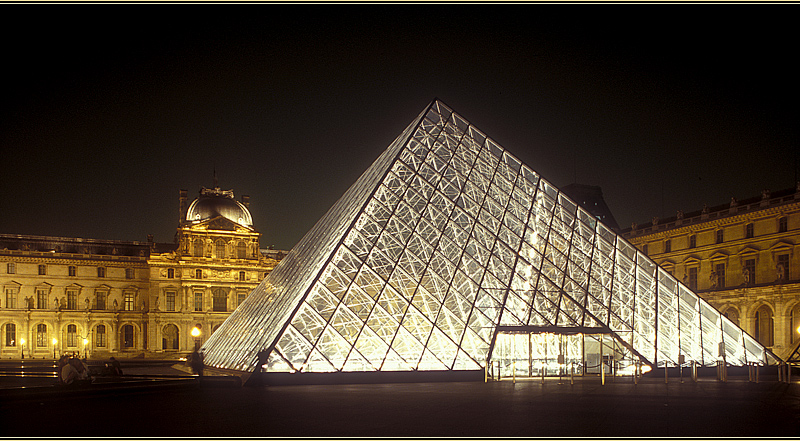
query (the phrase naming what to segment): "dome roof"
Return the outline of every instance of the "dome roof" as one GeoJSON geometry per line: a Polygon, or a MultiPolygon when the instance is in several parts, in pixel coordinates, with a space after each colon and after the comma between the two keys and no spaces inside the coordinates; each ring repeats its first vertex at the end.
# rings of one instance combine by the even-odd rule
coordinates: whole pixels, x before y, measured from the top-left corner
{"type": "Polygon", "coordinates": [[[222,216],[240,225],[252,227],[252,218],[248,209],[241,203],[235,200],[232,190],[223,191],[218,188],[210,189],[202,188],[200,192],[200,196],[191,203],[187,210],[186,219],[187,222],[195,222],[202,221],[222,216]]]}

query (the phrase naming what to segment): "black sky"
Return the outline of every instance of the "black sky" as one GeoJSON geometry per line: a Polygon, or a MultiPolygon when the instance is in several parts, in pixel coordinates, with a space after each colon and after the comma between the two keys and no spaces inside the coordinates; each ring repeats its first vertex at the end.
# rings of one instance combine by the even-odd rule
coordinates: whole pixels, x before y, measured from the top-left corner
{"type": "Polygon", "coordinates": [[[4,75],[0,122],[2,154],[0,232],[141,241],[151,232],[158,241],[171,241],[178,223],[178,189],[187,189],[194,198],[201,185],[210,187],[215,169],[222,188],[251,196],[251,211],[263,245],[289,250],[428,103],[437,97],[558,187],[574,182],[600,186],[620,226],[728,202],[732,196],[742,198],[794,186],[798,146],[796,5],[204,5],[1,5],[4,75]]]}

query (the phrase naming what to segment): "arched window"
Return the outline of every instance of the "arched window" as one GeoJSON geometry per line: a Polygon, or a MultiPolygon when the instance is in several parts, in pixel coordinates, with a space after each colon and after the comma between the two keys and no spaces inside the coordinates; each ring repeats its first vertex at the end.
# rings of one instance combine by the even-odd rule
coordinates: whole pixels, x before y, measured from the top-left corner
{"type": "Polygon", "coordinates": [[[204,244],[204,240],[201,238],[196,238],[194,241],[193,249],[193,253],[194,257],[203,257],[205,254],[204,244]]]}
{"type": "Polygon", "coordinates": [[[227,294],[223,289],[217,288],[212,291],[213,301],[213,311],[220,312],[227,312],[227,294]]]}
{"type": "Polygon", "coordinates": [[[37,324],[36,347],[48,347],[47,330],[47,326],[44,324],[37,324]]]}
{"type": "Polygon", "coordinates": [[[773,346],[773,317],[772,312],[767,305],[763,305],[755,312],[755,337],[761,344],[767,347],[773,346]]]}
{"type": "Polygon", "coordinates": [[[222,239],[218,239],[215,243],[215,257],[218,258],[224,258],[226,257],[225,252],[226,245],[224,241],[222,239]]]}
{"type": "Polygon", "coordinates": [[[12,347],[16,346],[16,325],[12,323],[7,323],[4,330],[5,332],[5,346],[12,347]]]}
{"type": "Polygon", "coordinates": [[[179,350],[179,332],[177,326],[173,324],[167,324],[162,331],[162,350],[179,350]]]}
{"type": "Polygon", "coordinates": [[[791,337],[790,341],[795,344],[800,338],[800,303],[793,307],[790,313],[790,329],[791,337]]]}
{"type": "Polygon", "coordinates": [[[77,328],[75,324],[69,324],[67,327],[66,339],[66,343],[67,347],[77,347],[77,328]]]}
{"type": "Polygon", "coordinates": [[[731,307],[727,309],[726,309],[724,313],[725,316],[734,324],[738,326],[739,326],[739,316],[738,312],[735,308],[731,307]]]}
{"type": "Polygon", "coordinates": [[[247,246],[245,242],[243,241],[239,241],[237,245],[237,257],[240,259],[246,259],[247,255],[247,246]]]}
{"type": "Polygon", "coordinates": [[[128,349],[134,348],[134,327],[131,325],[124,325],[122,329],[122,343],[123,348],[128,349]]]}
{"type": "Polygon", "coordinates": [[[96,327],[95,334],[95,346],[101,348],[106,346],[106,326],[101,324],[96,327]]]}

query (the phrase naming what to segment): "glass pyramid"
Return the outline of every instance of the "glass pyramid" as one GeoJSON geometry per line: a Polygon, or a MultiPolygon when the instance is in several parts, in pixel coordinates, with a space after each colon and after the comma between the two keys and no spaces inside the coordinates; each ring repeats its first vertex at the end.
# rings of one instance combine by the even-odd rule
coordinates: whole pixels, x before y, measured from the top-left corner
{"type": "Polygon", "coordinates": [[[208,366],[252,372],[263,358],[267,372],[292,372],[478,370],[486,366],[499,330],[598,330],[611,335],[641,361],[658,367],[694,361],[708,366],[724,358],[728,364],[765,363],[775,360],[770,352],[698,296],[444,104],[436,100],[414,120],[210,338],[203,346],[208,366]]]}

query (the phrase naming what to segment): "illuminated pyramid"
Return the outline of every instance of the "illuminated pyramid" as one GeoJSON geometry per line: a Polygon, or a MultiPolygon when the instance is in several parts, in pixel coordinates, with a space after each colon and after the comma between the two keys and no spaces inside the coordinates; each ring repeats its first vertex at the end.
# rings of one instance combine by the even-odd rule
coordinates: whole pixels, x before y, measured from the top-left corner
{"type": "Polygon", "coordinates": [[[722,359],[733,365],[772,362],[773,355],[724,316],[525,165],[439,101],[432,102],[382,154],[203,346],[209,366],[253,372],[261,352],[267,372],[406,371],[481,370],[501,347],[513,346],[514,341],[497,335],[603,335],[630,358],[655,366],[674,366],[680,361],[711,365],[722,359]]]}

